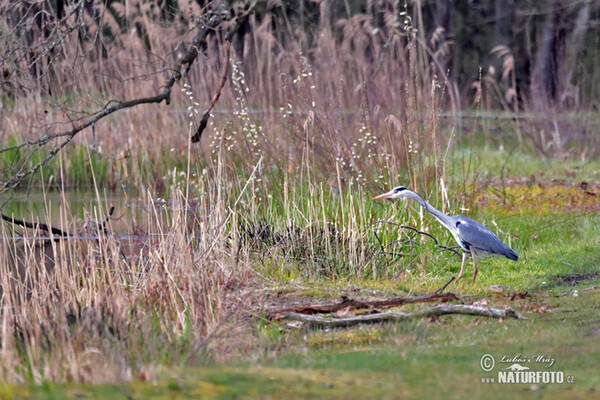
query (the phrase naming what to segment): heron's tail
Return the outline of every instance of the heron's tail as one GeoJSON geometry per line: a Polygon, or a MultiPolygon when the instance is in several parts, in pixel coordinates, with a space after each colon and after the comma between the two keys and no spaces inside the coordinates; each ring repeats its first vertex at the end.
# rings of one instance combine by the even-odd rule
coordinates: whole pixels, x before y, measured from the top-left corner
{"type": "Polygon", "coordinates": [[[507,247],[507,249],[505,253],[504,254],[506,257],[514,261],[517,261],[518,259],[518,254],[511,249],[512,248],[507,247]]]}

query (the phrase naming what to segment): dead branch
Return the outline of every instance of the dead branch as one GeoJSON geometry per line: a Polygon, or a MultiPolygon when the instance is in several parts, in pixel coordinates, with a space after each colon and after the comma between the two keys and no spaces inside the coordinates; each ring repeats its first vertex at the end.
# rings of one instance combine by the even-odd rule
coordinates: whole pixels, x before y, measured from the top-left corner
{"type": "MultiPolygon", "coordinates": [[[[51,227],[44,223],[36,222],[29,222],[24,220],[20,220],[13,217],[8,216],[4,214],[0,213],[0,218],[8,222],[25,228],[32,229],[38,229],[43,231],[48,232],[61,237],[73,237],[73,235],[67,232],[54,227],[51,227]]],[[[103,221],[95,221],[93,224],[97,233],[98,234],[103,233],[107,234],[107,229],[106,225],[112,216],[115,209],[114,205],[111,205],[107,215],[103,221]]]]}
{"type": "Polygon", "coordinates": [[[278,319],[283,315],[290,313],[309,314],[307,315],[333,313],[342,310],[373,309],[384,309],[401,306],[406,304],[436,302],[445,302],[458,300],[458,297],[453,293],[447,293],[443,294],[435,294],[420,296],[395,298],[383,300],[371,301],[366,301],[351,299],[342,295],[342,301],[338,303],[334,304],[319,305],[289,308],[281,310],[274,311],[268,314],[268,319],[278,319]]]}
{"type": "MultiPolygon", "coordinates": [[[[450,251],[454,253],[459,256],[462,254],[457,250],[458,246],[449,247],[449,246],[440,245],[436,237],[431,234],[427,232],[421,231],[414,227],[407,225],[402,225],[391,221],[377,220],[372,225],[380,224],[384,223],[396,226],[400,229],[404,230],[405,229],[411,230],[420,235],[428,237],[434,241],[435,247],[444,250],[450,251]]],[[[375,235],[379,242],[383,247],[382,243],[376,233],[375,235]]]]}
{"type": "Polygon", "coordinates": [[[111,205],[107,215],[102,222],[98,221],[94,221],[90,225],[97,235],[104,234],[108,234],[108,230],[106,225],[111,218],[113,214],[115,209],[115,205],[111,205]]]}
{"type": "MultiPolygon", "coordinates": [[[[28,169],[22,168],[5,181],[0,183],[0,192],[5,192],[16,187],[25,177],[35,174],[41,167],[45,165],[80,132],[96,123],[105,117],[121,110],[134,107],[143,104],[162,103],[170,104],[172,89],[176,82],[186,75],[199,53],[199,49],[203,47],[210,32],[219,27],[228,15],[225,10],[211,12],[199,24],[198,32],[192,41],[190,48],[183,56],[178,59],[170,69],[172,71],[161,93],[154,96],[134,99],[126,101],[112,101],[107,103],[104,108],[96,112],[79,125],[74,125],[72,129],[47,135],[39,139],[31,141],[26,141],[15,146],[0,149],[0,153],[29,146],[41,146],[60,138],[64,139],[50,150],[44,158],[28,169]]],[[[238,27],[251,13],[257,1],[251,5],[249,10],[239,17],[234,26],[227,36],[229,41],[236,31],[232,29],[238,27]]]]}
{"type": "Polygon", "coordinates": [[[71,237],[72,235],[59,229],[54,227],[50,227],[46,224],[38,222],[30,222],[22,220],[17,219],[0,213],[0,217],[4,220],[11,223],[21,226],[25,228],[42,230],[62,237],[71,237]]]}
{"type": "Polygon", "coordinates": [[[202,348],[211,340],[215,337],[217,333],[229,320],[238,310],[240,304],[238,300],[236,305],[230,309],[226,315],[223,318],[214,328],[210,333],[199,340],[195,345],[188,353],[185,359],[184,365],[190,364],[190,362],[198,352],[202,348]]]}
{"type": "Polygon", "coordinates": [[[511,307],[503,309],[478,306],[457,304],[455,305],[439,305],[415,312],[404,312],[398,311],[368,314],[342,318],[327,317],[303,314],[294,312],[285,312],[282,319],[284,319],[301,322],[312,328],[342,328],[354,326],[360,324],[369,324],[387,322],[398,322],[416,318],[431,317],[454,314],[488,317],[502,319],[508,318],[525,319],[524,317],[517,313],[511,307]]]}
{"type": "Polygon", "coordinates": [[[235,23],[230,29],[225,38],[225,47],[226,59],[223,74],[216,92],[212,99],[210,106],[205,112],[201,120],[195,133],[191,138],[191,142],[195,143],[199,142],[202,134],[207,125],[210,114],[220,97],[223,88],[226,82],[230,67],[231,62],[230,59],[230,51],[232,38],[252,12],[256,5],[257,1],[255,0],[246,12],[236,19],[235,23]]]}
{"type": "Polygon", "coordinates": [[[441,287],[434,292],[435,294],[439,294],[443,293],[443,292],[447,287],[448,286],[457,278],[453,276],[441,287]]]}

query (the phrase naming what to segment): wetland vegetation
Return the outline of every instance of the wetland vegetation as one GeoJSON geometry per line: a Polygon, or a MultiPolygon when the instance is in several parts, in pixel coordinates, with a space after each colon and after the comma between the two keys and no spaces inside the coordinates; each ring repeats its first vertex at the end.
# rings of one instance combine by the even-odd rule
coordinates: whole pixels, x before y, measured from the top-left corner
{"type": "MultiPolygon", "coordinates": [[[[462,27],[439,29],[437,6],[393,1],[298,2],[298,10],[276,2],[170,2],[162,7],[144,1],[77,2],[40,24],[34,15],[51,15],[58,10],[43,0],[26,9],[5,1],[0,4],[13,33],[0,36],[8,51],[4,53],[0,121],[0,212],[7,217],[0,226],[0,398],[435,398],[446,392],[447,398],[593,398],[600,389],[597,361],[600,357],[600,188],[598,78],[592,62],[597,53],[599,7],[593,1],[569,5],[564,20],[587,17],[585,32],[562,30],[549,57],[562,58],[560,40],[581,34],[580,65],[560,68],[562,84],[543,94],[523,66],[525,53],[530,63],[543,62],[517,45],[486,48],[475,72],[448,49],[471,55],[494,35],[469,33],[484,42],[469,44],[462,27]],[[480,261],[478,280],[471,284],[472,268],[468,263],[465,277],[444,289],[457,295],[456,304],[513,309],[527,319],[494,319],[481,316],[447,315],[339,329],[310,329],[296,322],[268,317],[277,310],[336,302],[341,298],[376,300],[431,294],[459,272],[461,259],[451,235],[413,202],[372,202],[371,197],[402,183],[448,214],[464,214],[484,223],[519,254],[519,262],[490,257],[480,261]],[[494,355],[498,369],[511,366],[500,359],[539,356],[554,363],[525,363],[533,370],[561,371],[573,380],[560,384],[491,384],[481,380],[494,376],[480,367],[485,354],[494,355]],[[10,219],[29,221],[35,227],[25,229],[10,219]],[[41,224],[63,231],[52,235],[41,224]],[[546,96],[544,105],[530,98],[546,96]],[[192,53],[189,65],[179,61],[192,53]]],[[[548,22],[539,16],[558,15],[560,10],[538,10],[528,23],[536,53],[548,22]]],[[[456,7],[455,21],[474,16],[475,10],[456,7]]],[[[529,6],[517,0],[511,7],[518,19],[529,6]]],[[[340,310],[333,317],[341,318],[366,311],[340,310]]],[[[408,304],[402,311],[422,311],[427,305],[408,304]]],[[[490,13],[493,1],[480,5],[490,13]]]]}

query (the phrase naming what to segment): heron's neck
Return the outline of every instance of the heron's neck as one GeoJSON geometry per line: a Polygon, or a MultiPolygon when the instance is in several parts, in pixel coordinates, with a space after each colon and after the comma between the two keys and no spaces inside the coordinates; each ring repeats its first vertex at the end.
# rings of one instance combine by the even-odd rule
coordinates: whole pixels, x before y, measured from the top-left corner
{"type": "Polygon", "coordinates": [[[441,223],[449,229],[455,228],[450,218],[446,215],[434,207],[420,196],[419,194],[412,192],[414,193],[410,193],[410,197],[416,201],[427,211],[431,214],[441,223]]]}

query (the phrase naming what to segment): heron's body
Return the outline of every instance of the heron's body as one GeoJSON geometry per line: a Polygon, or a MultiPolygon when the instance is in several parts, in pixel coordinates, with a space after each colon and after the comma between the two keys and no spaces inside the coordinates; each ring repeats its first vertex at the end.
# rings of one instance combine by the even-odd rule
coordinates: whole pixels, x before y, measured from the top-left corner
{"type": "Polygon", "coordinates": [[[427,211],[431,214],[444,226],[449,230],[463,251],[463,256],[460,273],[458,279],[462,278],[466,259],[468,254],[472,254],[474,270],[473,282],[477,274],[477,268],[475,256],[489,254],[502,255],[514,261],[518,260],[518,255],[510,247],[505,244],[490,230],[480,223],[468,217],[462,215],[450,216],[446,215],[432,206],[418,194],[404,187],[399,186],[387,193],[375,197],[374,199],[408,197],[416,201],[427,211]]]}

